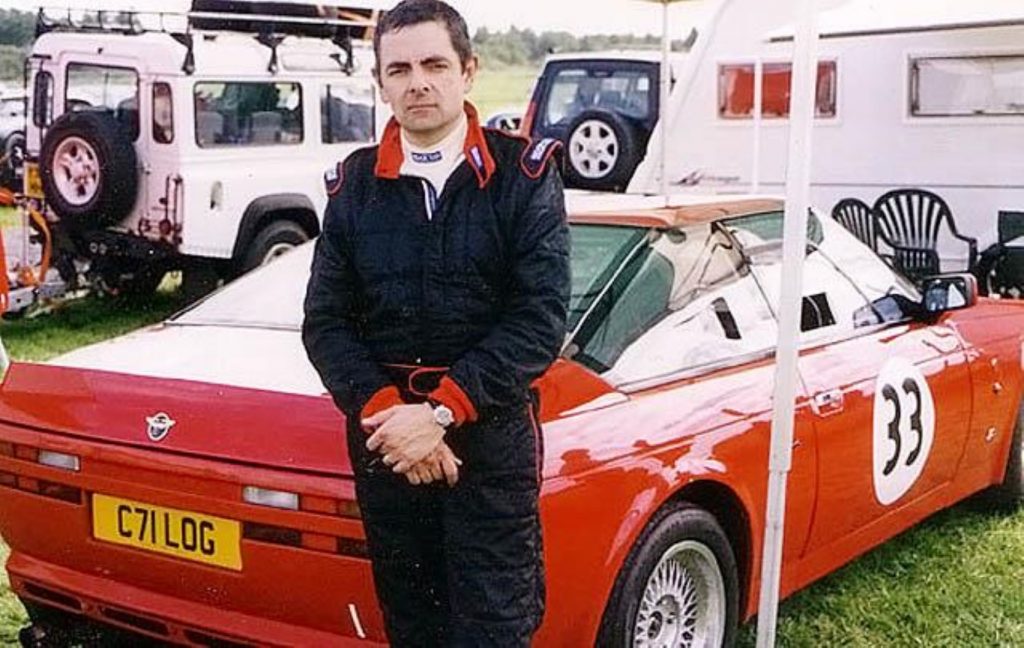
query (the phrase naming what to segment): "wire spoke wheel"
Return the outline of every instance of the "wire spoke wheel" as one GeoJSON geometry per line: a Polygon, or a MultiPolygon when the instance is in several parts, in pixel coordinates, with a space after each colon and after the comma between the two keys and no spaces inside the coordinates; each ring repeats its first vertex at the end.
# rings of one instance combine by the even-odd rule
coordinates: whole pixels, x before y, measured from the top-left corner
{"type": "Polygon", "coordinates": [[[78,206],[85,205],[94,199],[99,188],[100,174],[100,163],[95,149],[83,139],[78,137],[67,137],[59,145],[54,155],[52,171],[54,182],[59,192],[68,203],[78,206]]]}
{"type": "Polygon", "coordinates": [[[570,162],[580,175],[589,179],[600,179],[610,174],[615,167],[620,154],[620,143],[614,130],[605,122],[595,119],[583,121],[572,133],[569,142],[570,162]]]}
{"type": "Polygon", "coordinates": [[[643,591],[632,630],[632,645],[638,648],[699,648],[720,646],[725,635],[726,603],[725,584],[715,555],[705,544],[693,540],[685,540],[670,547],[654,567],[643,591]]]}

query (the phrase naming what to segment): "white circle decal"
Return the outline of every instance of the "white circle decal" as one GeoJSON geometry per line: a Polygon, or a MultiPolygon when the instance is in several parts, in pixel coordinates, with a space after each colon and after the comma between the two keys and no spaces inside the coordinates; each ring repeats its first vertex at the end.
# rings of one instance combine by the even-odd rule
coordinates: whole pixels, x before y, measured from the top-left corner
{"type": "Polygon", "coordinates": [[[876,498],[883,505],[890,505],[907,493],[920,476],[927,461],[934,438],[935,416],[934,401],[926,380],[918,368],[904,358],[892,358],[884,364],[876,382],[873,410],[873,481],[876,498]]]}

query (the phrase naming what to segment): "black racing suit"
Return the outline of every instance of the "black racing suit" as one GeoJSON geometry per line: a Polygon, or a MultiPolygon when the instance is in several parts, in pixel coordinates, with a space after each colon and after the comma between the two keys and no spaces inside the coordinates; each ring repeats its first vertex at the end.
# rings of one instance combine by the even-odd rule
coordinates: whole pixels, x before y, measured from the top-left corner
{"type": "Polygon", "coordinates": [[[348,443],[378,593],[392,645],[525,646],[541,622],[544,606],[544,579],[538,501],[542,447],[531,384],[555,359],[564,337],[569,286],[569,244],[561,180],[551,158],[555,147],[549,140],[534,144],[480,127],[474,111],[467,105],[470,123],[462,162],[452,173],[439,198],[426,180],[399,175],[402,159],[398,125],[392,120],[379,146],[356,151],[327,178],[330,198],[307,289],[303,338],[308,354],[348,422],[348,443]],[[444,439],[463,462],[458,485],[412,486],[366,449],[359,418],[390,403],[423,401],[427,395],[454,408],[463,420],[444,439]]]}

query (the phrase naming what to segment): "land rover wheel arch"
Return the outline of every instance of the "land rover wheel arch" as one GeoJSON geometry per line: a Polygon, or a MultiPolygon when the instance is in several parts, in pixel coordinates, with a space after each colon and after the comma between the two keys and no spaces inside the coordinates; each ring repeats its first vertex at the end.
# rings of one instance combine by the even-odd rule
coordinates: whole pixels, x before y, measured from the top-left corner
{"type": "Polygon", "coordinates": [[[565,173],[568,186],[585,189],[623,191],[628,184],[642,155],[640,139],[628,121],[620,115],[610,111],[594,109],[582,112],[573,120],[568,129],[566,139],[565,173]]]}
{"type": "Polygon", "coordinates": [[[85,110],[66,113],[56,120],[46,133],[41,148],[40,171],[44,194],[51,209],[70,227],[81,231],[103,227],[121,221],[133,208],[138,192],[139,183],[136,151],[127,134],[111,114],[102,111],[85,110]]]}

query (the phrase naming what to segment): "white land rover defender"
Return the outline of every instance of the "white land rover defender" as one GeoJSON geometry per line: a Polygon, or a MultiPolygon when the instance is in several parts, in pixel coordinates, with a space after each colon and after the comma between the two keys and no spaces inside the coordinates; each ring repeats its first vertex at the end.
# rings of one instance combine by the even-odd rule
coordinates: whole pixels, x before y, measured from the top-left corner
{"type": "Polygon", "coordinates": [[[168,269],[183,269],[186,294],[199,295],[222,279],[242,273],[317,235],[326,200],[322,174],[357,148],[375,140],[384,119],[372,76],[372,51],[364,39],[372,33],[374,10],[335,10],[331,19],[249,15],[243,20],[219,13],[94,15],[91,20],[60,19],[40,13],[40,33],[27,62],[29,93],[25,195],[43,208],[54,240],[53,263],[66,282],[74,282],[85,264],[91,280],[114,292],[152,291],[168,269]]]}

